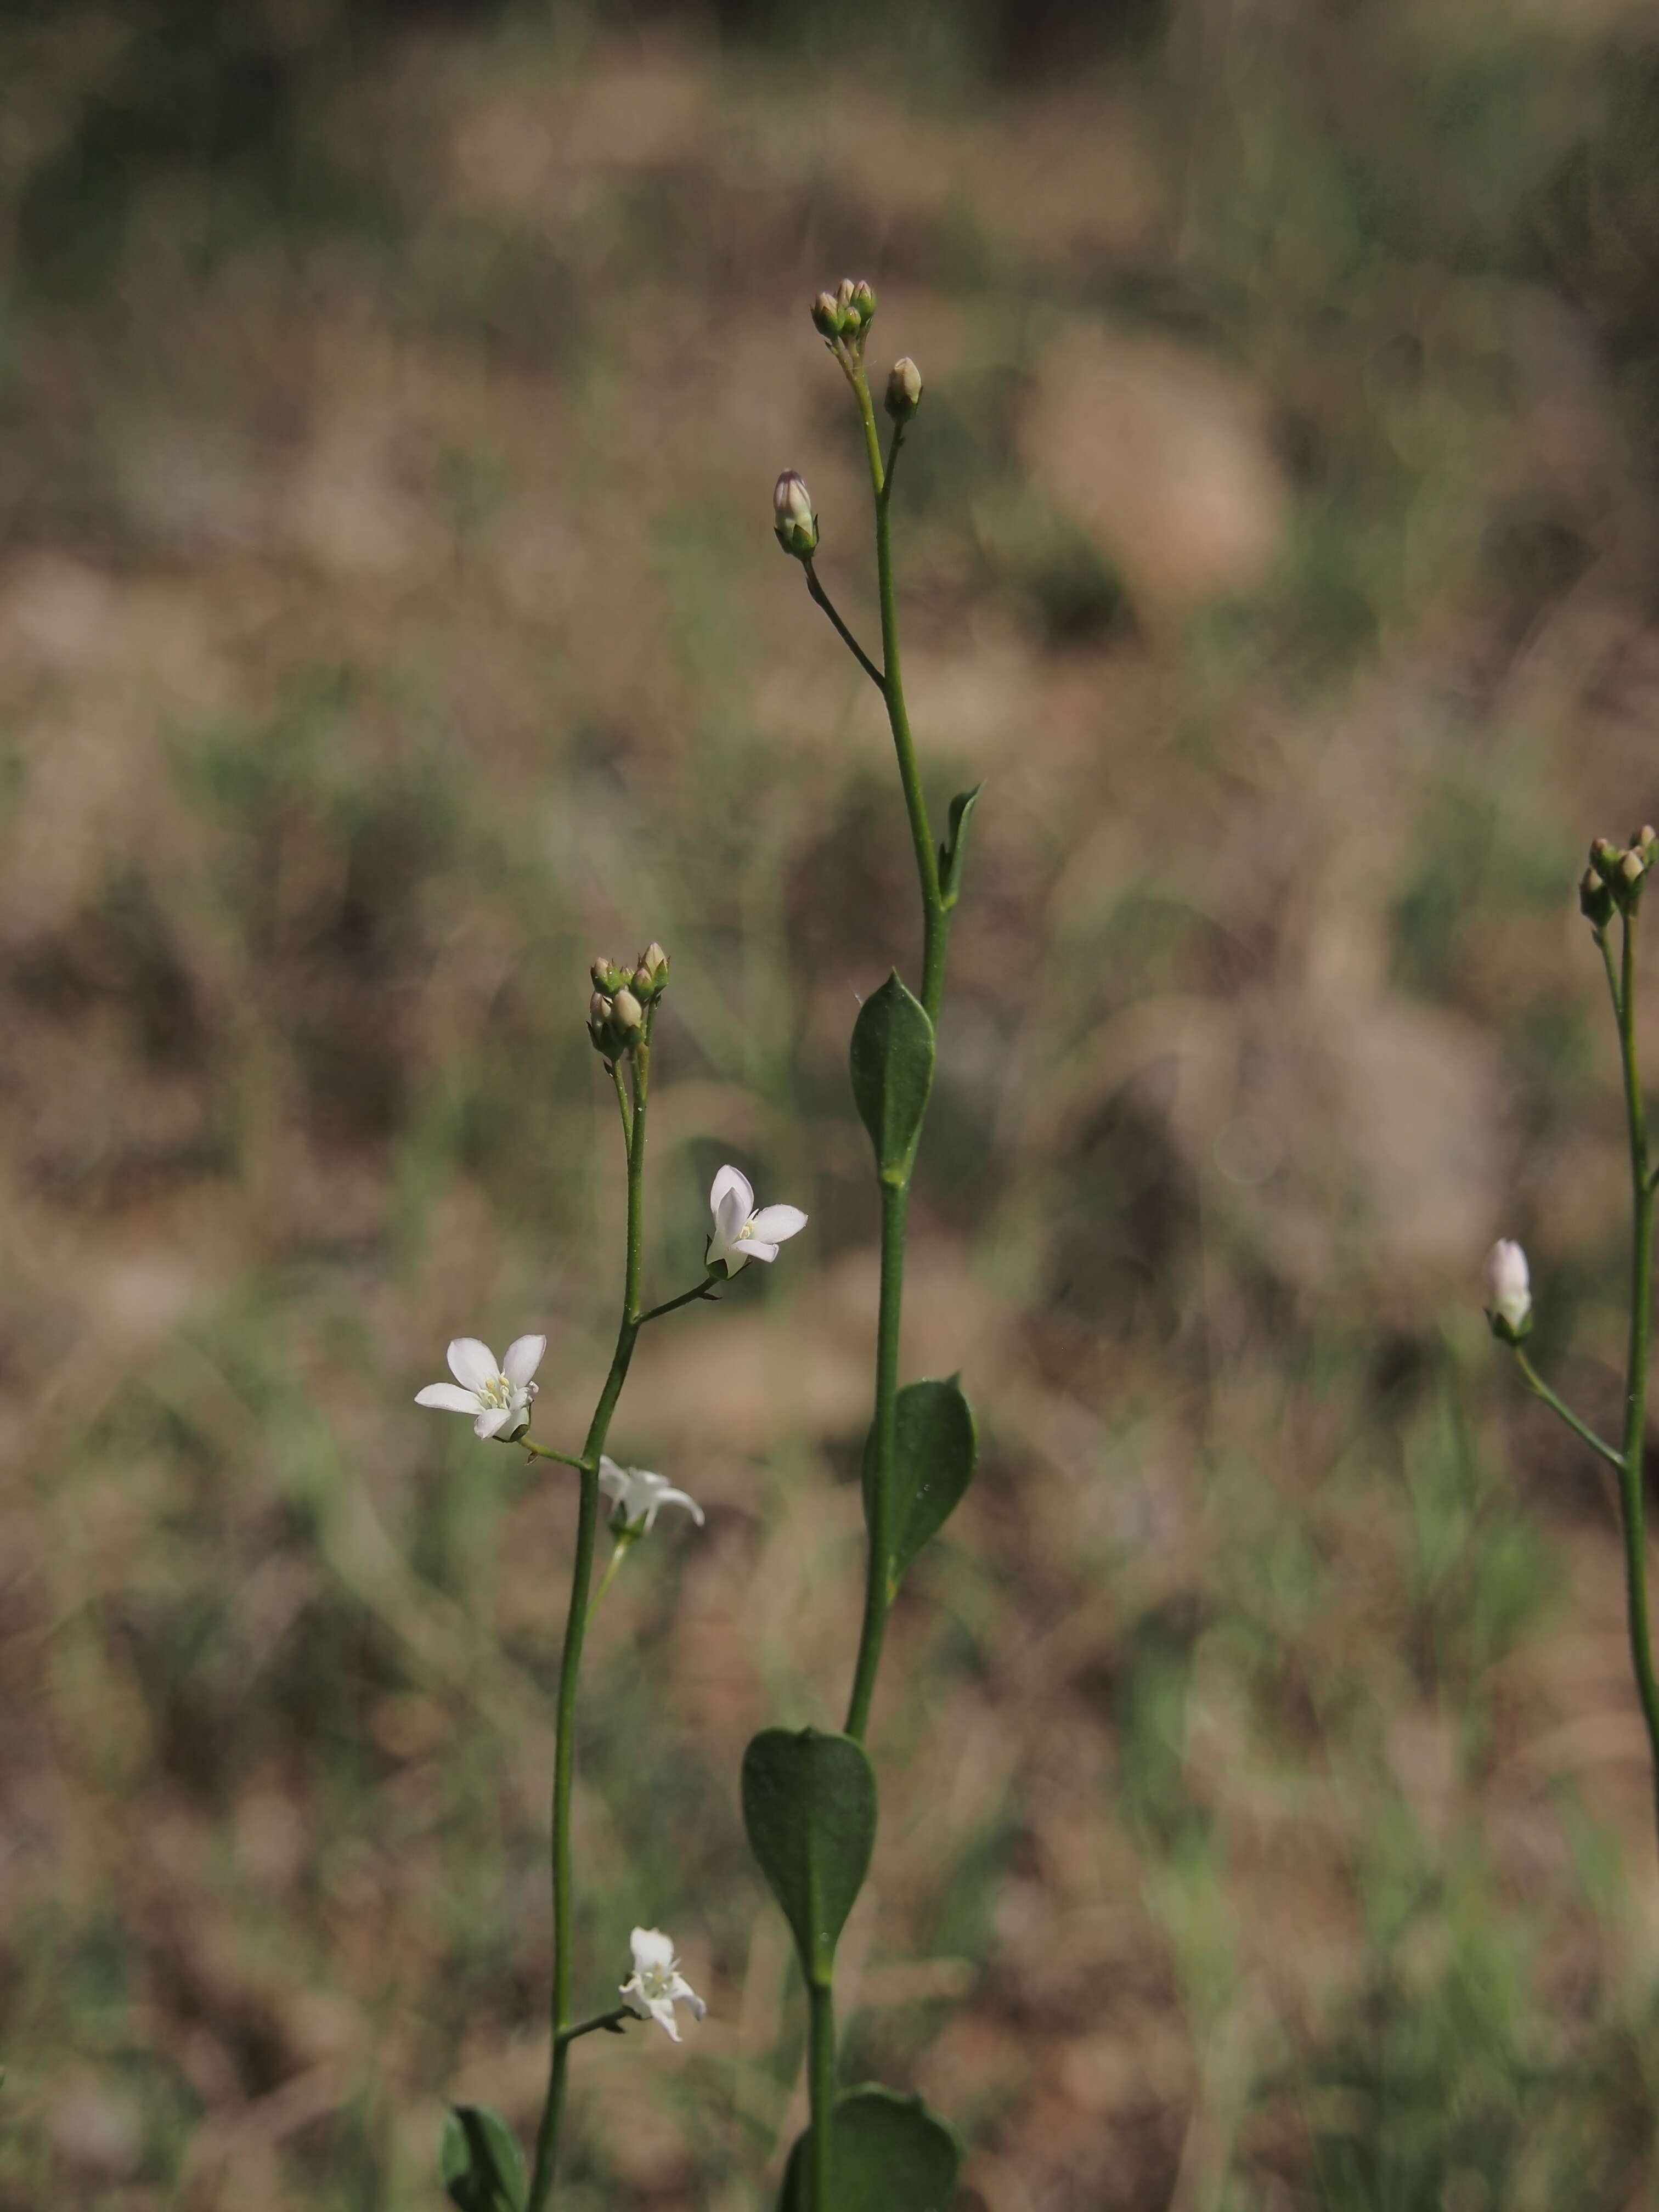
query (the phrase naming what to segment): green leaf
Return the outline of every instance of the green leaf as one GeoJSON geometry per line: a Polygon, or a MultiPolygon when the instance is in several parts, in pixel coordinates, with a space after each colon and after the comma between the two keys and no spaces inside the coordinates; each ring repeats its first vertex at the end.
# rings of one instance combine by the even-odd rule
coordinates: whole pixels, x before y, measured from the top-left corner
{"type": "MultiPolygon", "coordinates": [[[[965,1492],[975,1472],[977,1441],[975,1417],[955,1376],[946,1380],[920,1380],[900,1389],[896,1401],[896,1444],[889,1524],[888,1595],[890,1601],[914,1559],[945,1523],[965,1492]]],[[[870,1521],[875,1470],[875,1430],[872,1427],[862,1463],[866,1517],[870,1521]]]]}
{"type": "Polygon", "coordinates": [[[960,893],[966,836],[972,812],[983,788],[982,782],[953,798],[950,805],[947,836],[939,848],[939,864],[941,903],[947,911],[956,905],[960,893]]]}
{"type": "Polygon", "coordinates": [[[453,2106],[445,2115],[440,2148],[440,2176],[453,2203],[465,2212],[523,2212],[526,2191],[525,2169],[518,2142],[506,2122],[489,2108],[479,2106],[453,2106]]]}
{"type": "Polygon", "coordinates": [[[805,1976],[820,1985],[831,1980],[836,1943],[868,1869],[877,1826],[877,1791],[873,1771],[863,1747],[850,1737],[808,1729],[797,1735],[778,1728],[763,1731],[747,1747],[742,1766],[742,1802],[745,1829],[752,1851],[791,1927],[805,1976]]]}
{"type": "Polygon", "coordinates": [[[902,1182],[908,1173],[926,1110],[933,1073],[935,1046],[933,1027],[926,1012],[896,973],[866,1001],[854,1024],[850,1049],[850,1073],[856,1105],[874,1147],[879,1175],[884,1182],[902,1182]]]}
{"type": "MultiPolygon", "coordinates": [[[[903,2096],[872,2083],[842,2092],[834,2112],[832,2155],[836,2212],[945,2212],[954,2191],[963,2148],[956,2133],[915,2095],[903,2096]]],[[[806,2133],[792,2147],[778,2203],[778,2212],[811,2212],[811,2177],[806,2133]]]]}

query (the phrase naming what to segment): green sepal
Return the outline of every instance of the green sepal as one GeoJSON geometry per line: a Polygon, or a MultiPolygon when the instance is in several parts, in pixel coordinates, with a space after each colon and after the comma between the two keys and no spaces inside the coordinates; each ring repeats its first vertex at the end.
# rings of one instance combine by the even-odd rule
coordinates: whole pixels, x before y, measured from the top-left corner
{"type": "Polygon", "coordinates": [[[850,1048],[850,1075],[856,1106],[874,1147],[878,1172],[883,1182],[899,1183],[908,1176],[927,1104],[934,1068],[935,1042],[933,1024],[922,1006],[909,992],[896,972],[864,1004],[854,1024],[850,1048]]]}
{"type": "Polygon", "coordinates": [[[520,2146],[507,2123],[493,2110],[481,2106],[455,2106],[446,2112],[440,2144],[440,2176],[453,2203],[463,2212],[524,2212],[527,2183],[520,2146]]]}
{"type": "Polygon", "coordinates": [[[831,1979],[836,1944],[869,1868],[877,1824],[877,1790],[873,1769],[862,1747],[849,1736],[807,1729],[797,1734],[780,1729],[765,1729],[750,1742],[742,1761],[741,1791],[744,1826],[752,1851],[790,1925],[807,1980],[823,1986],[831,1979]]]}
{"type": "MultiPolygon", "coordinates": [[[[836,2212],[945,2212],[954,2191],[963,2148],[956,2132],[915,2095],[902,2096],[878,2085],[866,2084],[845,2091],[836,2100],[833,2119],[833,2162],[836,2212]]],[[[811,2212],[809,2135],[803,2132],[791,2149],[778,2202],[778,2212],[811,2212]]]]}
{"type": "Polygon", "coordinates": [[[971,814],[983,788],[982,781],[953,798],[950,804],[947,835],[939,851],[939,868],[941,905],[948,912],[958,901],[961,887],[965,842],[971,814]]]}
{"type": "MultiPolygon", "coordinates": [[[[888,1595],[890,1601],[913,1559],[942,1527],[965,1493],[975,1471],[977,1446],[976,1425],[971,1408],[955,1376],[945,1380],[920,1380],[898,1391],[896,1407],[896,1442],[889,1518],[888,1595]]],[[[866,1440],[863,1462],[863,1486],[866,1525],[871,1520],[875,1467],[875,1431],[873,1425],[866,1440]]]]}

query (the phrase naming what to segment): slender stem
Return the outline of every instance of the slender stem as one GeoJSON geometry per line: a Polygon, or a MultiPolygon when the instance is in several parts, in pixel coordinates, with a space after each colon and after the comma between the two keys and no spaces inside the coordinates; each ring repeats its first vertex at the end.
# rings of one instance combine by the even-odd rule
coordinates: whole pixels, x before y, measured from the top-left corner
{"type": "Polygon", "coordinates": [[[587,1617],[599,1504],[598,1466],[641,1326],[639,1298],[642,1249],[642,1186],[650,1048],[649,1016],[632,1054],[634,1103],[629,1129],[626,1256],[623,1308],[613,1358],[586,1436],[582,1461],[579,1516],[558,1695],[552,1802],[551,1875],[554,1950],[551,2009],[552,2041],[547,2089],[537,2134],[533,2171],[525,2212],[544,2212],[550,2198],[566,2087],[572,1965],[573,1891],[570,1821],[574,1781],[574,1724],[575,1696],[587,1617]]]}
{"type": "Polygon", "coordinates": [[[1577,1415],[1538,1374],[1523,1350],[1518,1345],[1512,1347],[1516,1364],[1529,1390],[1558,1415],[1568,1427],[1612,1467],[1621,1471],[1625,1463],[1622,1454],[1609,1444],[1577,1415]]]}
{"type": "Polygon", "coordinates": [[[881,672],[869,658],[819,583],[811,560],[808,557],[803,563],[809,595],[826,615],[837,633],[876,688],[885,696],[886,682],[881,672]]]}
{"type": "Polygon", "coordinates": [[[861,1741],[866,1731],[890,1598],[889,1584],[891,1553],[890,1498],[896,1455],[898,1361],[908,1182],[881,1185],[882,1237],[872,1478],[866,1506],[868,1538],[866,1596],[862,1626],[845,1732],[861,1741]]]}
{"type": "Polygon", "coordinates": [[[833,2203],[832,2160],[832,2131],[836,2084],[836,2033],[832,1984],[815,1981],[809,1982],[809,2093],[811,2110],[810,2151],[811,2185],[810,2199],[811,2212],[831,2212],[833,2203]]]}
{"type": "Polygon", "coordinates": [[[565,2028],[559,2032],[559,2040],[566,2045],[580,2037],[597,2031],[619,2032],[629,2021],[636,2017],[630,2007],[623,2005],[578,2024],[565,2028]]]}
{"type": "Polygon", "coordinates": [[[923,907],[924,938],[921,1003],[936,1023],[942,995],[948,918],[941,899],[937,856],[929,824],[902,686],[890,532],[890,481],[882,462],[873,408],[861,362],[848,372],[863,422],[875,503],[876,544],[882,630],[882,653],[885,678],[884,692],[912,836],[923,907]]]}
{"type": "Polygon", "coordinates": [[[1620,975],[1615,1001],[1618,1009],[1633,1197],[1631,1308],[1620,1485],[1626,1576],[1627,1620],[1633,1669],[1650,1740],[1656,1803],[1656,1825],[1659,1829],[1659,1681],[1656,1681],[1649,1617],[1644,1528],[1644,1468],[1645,1413],[1651,1313],[1655,1193],[1651,1182],[1635,1030],[1635,914],[1627,911],[1623,919],[1620,975]]]}
{"type": "Polygon", "coordinates": [[[590,1626],[629,1551],[638,1539],[635,1534],[625,1529],[616,1537],[611,1559],[602,1577],[589,1601],[587,1611],[587,1621],[590,1626]]]}
{"type": "Polygon", "coordinates": [[[533,1458],[539,1458],[555,1462],[580,1470],[586,1466],[584,1461],[536,1442],[527,1435],[517,1440],[520,1448],[533,1458]]]}
{"type": "Polygon", "coordinates": [[[618,1103],[626,1151],[631,1151],[633,1139],[632,1117],[619,1062],[612,1062],[611,1071],[618,1103]]]}
{"type": "Polygon", "coordinates": [[[691,1303],[698,1301],[719,1302],[720,1292],[718,1285],[712,1279],[706,1279],[703,1282],[672,1299],[638,1316],[640,1327],[691,1303]]]}

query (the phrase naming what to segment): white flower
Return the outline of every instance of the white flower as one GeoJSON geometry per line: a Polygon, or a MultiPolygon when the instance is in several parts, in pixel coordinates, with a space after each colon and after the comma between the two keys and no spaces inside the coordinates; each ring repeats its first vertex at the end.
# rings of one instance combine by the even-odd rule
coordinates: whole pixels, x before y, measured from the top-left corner
{"type": "Polygon", "coordinates": [[[1488,1314],[1495,1322],[1501,1322],[1512,1334],[1522,1331],[1530,1318],[1532,1308],[1528,1266],[1523,1249],[1516,1242],[1501,1239],[1494,1244],[1486,1261],[1485,1273],[1488,1314]]]}
{"type": "Polygon", "coordinates": [[[601,1455],[598,1480],[600,1487],[621,1510],[624,1526],[637,1534],[649,1534],[660,1505],[670,1504],[685,1507],[700,1527],[705,1522],[703,1510],[685,1492],[670,1486],[661,1475],[630,1467],[624,1470],[608,1456],[601,1455]]]}
{"type": "Polygon", "coordinates": [[[630,2009],[641,2018],[655,2018],[674,2041],[681,2040],[672,2010],[675,2001],[685,2002],[700,2021],[708,2009],[680,1974],[671,1937],[659,1930],[635,1927],[630,1938],[635,1972],[619,1990],[630,2009]]]}
{"type": "Polygon", "coordinates": [[[526,1431],[537,1387],[532,1378],[546,1349],[544,1335],[524,1335],[510,1344],[499,1369],[491,1351],[479,1340],[461,1337],[450,1342],[447,1358],[456,1382],[429,1384],[416,1393],[416,1404],[473,1415],[477,1437],[511,1441],[526,1431]]]}
{"type": "Polygon", "coordinates": [[[781,1243],[797,1234],[806,1224],[808,1217],[795,1206],[780,1204],[755,1210],[752,1186],[735,1167],[726,1164],[717,1172],[709,1194],[714,1229],[708,1243],[705,1263],[710,1267],[723,1261],[728,1278],[733,1275],[750,1259],[771,1262],[781,1243]]]}

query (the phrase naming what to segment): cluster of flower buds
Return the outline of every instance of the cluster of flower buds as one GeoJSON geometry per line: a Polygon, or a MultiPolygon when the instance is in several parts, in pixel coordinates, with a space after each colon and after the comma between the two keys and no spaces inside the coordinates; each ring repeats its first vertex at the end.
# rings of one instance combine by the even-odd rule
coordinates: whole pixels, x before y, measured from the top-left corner
{"type": "Polygon", "coordinates": [[[1501,1341],[1517,1346],[1531,1330],[1533,1314],[1528,1266],[1523,1249],[1513,1240],[1500,1239],[1492,1249],[1486,1263],[1486,1316],[1493,1334],[1501,1341]]]}
{"type": "Polygon", "coordinates": [[[592,963],[591,974],[594,989],[589,1005],[587,1027],[593,1046],[610,1064],[630,1050],[643,1028],[646,1009],[662,995],[668,983],[669,960],[661,945],[653,940],[642,952],[631,972],[603,957],[592,963]]]}
{"type": "Polygon", "coordinates": [[[833,348],[839,342],[845,342],[855,353],[862,354],[865,337],[877,309],[876,296],[868,281],[843,278],[835,293],[822,291],[814,299],[811,311],[814,325],[833,348]]]}
{"type": "Polygon", "coordinates": [[[1644,880],[1659,860],[1659,833],[1649,823],[1632,834],[1629,845],[1622,849],[1603,836],[1593,841],[1589,865],[1579,882],[1580,910],[1598,932],[1605,928],[1615,910],[1627,915],[1635,912],[1644,880]]]}
{"type": "Polygon", "coordinates": [[[802,561],[810,560],[818,544],[818,523],[809,491],[802,477],[794,470],[786,470],[776,480],[774,495],[775,536],[785,552],[802,561]]]}

